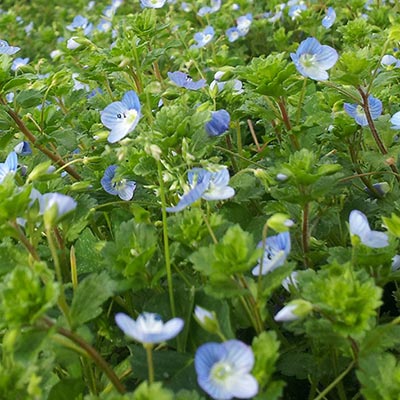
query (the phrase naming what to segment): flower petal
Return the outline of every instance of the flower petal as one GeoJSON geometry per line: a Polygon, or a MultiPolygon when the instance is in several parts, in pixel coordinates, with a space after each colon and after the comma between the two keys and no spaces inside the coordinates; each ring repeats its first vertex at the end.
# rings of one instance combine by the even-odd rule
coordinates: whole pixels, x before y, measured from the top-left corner
{"type": "Polygon", "coordinates": [[[240,399],[245,399],[252,398],[257,395],[258,391],[258,383],[256,379],[250,374],[241,374],[239,375],[234,375],[228,379],[226,385],[233,396],[240,399]]]}
{"type": "Polygon", "coordinates": [[[132,318],[127,315],[123,313],[117,313],[115,316],[115,321],[119,328],[128,336],[132,338],[137,340],[136,327],[136,322],[132,318]]]}

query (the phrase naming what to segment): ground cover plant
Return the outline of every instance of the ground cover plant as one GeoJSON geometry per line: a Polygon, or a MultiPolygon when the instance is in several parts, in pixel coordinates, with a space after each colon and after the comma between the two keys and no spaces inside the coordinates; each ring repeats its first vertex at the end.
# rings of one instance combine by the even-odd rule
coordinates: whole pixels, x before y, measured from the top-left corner
{"type": "Polygon", "coordinates": [[[400,213],[399,189],[400,71],[400,7],[397,1],[369,0],[308,1],[180,0],[2,1],[0,18],[0,397],[10,399],[150,400],[195,399],[399,399],[400,387],[399,345],[400,213]]]}

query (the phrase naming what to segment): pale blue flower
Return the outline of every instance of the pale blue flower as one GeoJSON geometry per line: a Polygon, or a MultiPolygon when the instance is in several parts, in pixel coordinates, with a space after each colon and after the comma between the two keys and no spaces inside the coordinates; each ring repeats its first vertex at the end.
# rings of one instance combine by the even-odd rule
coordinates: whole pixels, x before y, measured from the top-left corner
{"type": "Polygon", "coordinates": [[[30,59],[28,58],[15,58],[13,62],[11,68],[12,71],[15,71],[21,67],[28,64],[30,59]]]}
{"type": "Polygon", "coordinates": [[[305,317],[312,312],[313,308],[312,304],[306,300],[298,299],[292,301],[281,309],[274,317],[275,321],[282,322],[288,322],[297,320],[305,317]]]}
{"type": "Polygon", "coordinates": [[[112,23],[110,21],[103,18],[102,18],[98,24],[97,26],[97,30],[101,32],[108,32],[112,27],[112,23]]]}
{"type": "Polygon", "coordinates": [[[200,8],[197,14],[199,16],[203,16],[209,14],[214,13],[220,10],[221,6],[221,0],[211,0],[211,6],[205,6],[200,8]]]}
{"type": "Polygon", "coordinates": [[[14,147],[15,154],[16,153],[22,156],[26,156],[32,154],[32,150],[28,141],[23,141],[19,143],[14,147]]]}
{"type": "MultiPolygon", "coordinates": [[[[358,125],[363,126],[368,126],[368,121],[366,115],[362,106],[357,104],[344,103],[344,109],[349,116],[353,117],[358,125]]],[[[368,99],[368,105],[372,120],[374,120],[380,116],[382,112],[382,102],[378,99],[369,94],[368,99]]]]}
{"type": "Polygon", "coordinates": [[[90,23],[89,23],[88,19],[82,16],[83,15],[78,15],[76,16],[75,16],[72,23],[71,24],[66,26],[67,29],[71,31],[76,31],[80,29],[83,30],[85,35],[89,34],[94,26],[90,23]]]}
{"type": "Polygon", "coordinates": [[[394,272],[398,271],[400,268],[400,255],[395,255],[392,259],[391,271],[394,272]]]}
{"type": "Polygon", "coordinates": [[[121,101],[114,102],[107,106],[101,113],[101,120],[104,125],[111,130],[108,140],[110,143],[114,143],[120,140],[134,130],[140,119],[140,108],[141,110],[139,99],[137,95],[134,91],[128,91],[123,97],[121,101]]]}
{"type": "Polygon", "coordinates": [[[214,28],[211,26],[207,26],[203,31],[195,33],[194,38],[194,39],[197,43],[191,46],[190,48],[201,48],[205,46],[212,41],[213,38],[215,33],[214,28]]]}
{"type": "Polygon", "coordinates": [[[389,245],[388,236],[384,232],[380,232],[372,230],[369,225],[367,218],[363,213],[357,210],[354,210],[350,212],[349,223],[350,234],[358,236],[362,244],[369,247],[374,248],[380,248],[385,247],[389,245]]]}
{"type": "Polygon", "coordinates": [[[116,175],[117,165],[110,165],[105,171],[103,176],[101,180],[101,184],[104,190],[108,193],[112,195],[117,195],[123,200],[128,201],[132,199],[134,192],[136,188],[136,183],[133,181],[129,181],[125,179],[116,178],[115,175],[116,175]]]}
{"type": "Polygon", "coordinates": [[[205,129],[209,136],[219,136],[225,132],[229,129],[230,119],[230,114],[226,110],[222,109],[221,110],[215,111],[211,113],[211,120],[205,124],[205,129]]]}
{"type": "Polygon", "coordinates": [[[322,20],[322,26],[327,29],[329,29],[334,23],[336,19],[336,14],[335,10],[331,7],[328,7],[326,14],[322,20]]]}
{"type": "Polygon", "coordinates": [[[225,87],[227,83],[231,83],[230,87],[232,88],[232,94],[241,94],[243,91],[243,85],[241,81],[237,79],[235,79],[227,81],[220,81],[220,80],[224,74],[224,71],[217,71],[214,76],[214,80],[211,82],[210,86],[210,90],[212,90],[216,85],[218,88],[218,92],[222,91],[225,87]]]}
{"type": "Polygon", "coordinates": [[[240,36],[246,36],[249,31],[253,18],[252,14],[250,13],[246,14],[246,15],[238,17],[236,21],[237,25],[237,28],[240,36]]]}
{"type": "Polygon", "coordinates": [[[298,279],[299,271],[293,271],[290,275],[283,280],[281,284],[286,291],[290,292],[291,287],[298,288],[298,279]]]}
{"type": "Polygon", "coordinates": [[[240,38],[240,33],[237,27],[232,27],[228,29],[227,29],[225,33],[229,41],[229,42],[233,42],[240,38]]]}
{"type": "Polygon", "coordinates": [[[192,6],[191,4],[186,2],[182,2],[181,5],[181,9],[185,12],[190,12],[192,10],[192,6]]]}
{"type": "Polygon", "coordinates": [[[31,35],[29,34],[32,32],[34,25],[32,21],[27,25],[25,26],[24,30],[27,35],[31,35]]]}
{"type": "Polygon", "coordinates": [[[396,130],[400,130],[400,111],[398,111],[391,117],[390,121],[392,125],[391,128],[396,130]]]}
{"type": "Polygon", "coordinates": [[[72,37],[67,40],[66,48],[70,50],[74,50],[80,47],[82,45],[75,40],[76,39],[78,39],[77,35],[72,37]]]}
{"type": "Polygon", "coordinates": [[[223,167],[215,172],[200,168],[194,168],[188,172],[188,179],[190,187],[190,190],[180,198],[180,200],[176,206],[165,208],[169,212],[177,212],[182,210],[199,199],[202,198],[206,200],[224,200],[234,196],[235,192],[234,189],[229,186],[229,173],[227,167],[223,167]]]}
{"type": "Polygon", "coordinates": [[[288,12],[288,15],[294,20],[300,16],[303,11],[307,10],[307,6],[303,3],[299,3],[301,4],[298,4],[291,6],[288,12]]]}
{"type": "MultiPolygon", "coordinates": [[[[264,275],[272,271],[281,266],[285,263],[286,259],[290,252],[291,246],[290,233],[286,231],[273,236],[268,237],[265,242],[264,253],[262,260],[262,268],[260,263],[252,269],[252,274],[256,276],[260,275],[264,275]]],[[[258,245],[259,249],[263,244],[262,240],[258,245]]]]}
{"type": "Polygon", "coordinates": [[[193,81],[193,80],[188,74],[178,71],[174,72],[168,72],[168,76],[177,86],[192,90],[197,90],[204,87],[206,83],[205,79],[201,79],[197,81],[193,81]]]}
{"type": "Polygon", "coordinates": [[[320,44],[317,39],[310,37],[300,43],[296,53],[291,53],[290,55],[299,73],[304,76],[316,80],[326,80],[330,77],[326,71],[334,66],[338,59],[338,54],[335,49],[329,46],[320,44]]]}
{"type": "Polygon", "coordinates": [[[74,210],[77,206],[77,202],[70,196],[59,193],[47,193],[40,196],[39,199],[40,210],[40,214],[44,214],[52,208],[55,207],[57,208],[57,219],[59,219],[66,214],[74,210]]]}
{"type": "Polygon", "coordinates": [[[143,344],[153,344],[160,343],[172,339],[180,333],[184,325],[184,321],[180,318],[174,318],[164,323],[158,314],[144,312],[137,317],[136,321],[124,313],[120,313],[116,314],[115,319],[117,325],[127,336],[143,344]]]}
{"type": "Polygon", "coordinates": [[[199,385],[208,395],[217,400],[228,400],[235,397],[242,399],[253,398],[258,392],[258,383],[254,376],[250,373],[254,365],[254,355],[251,347],[238,340],[230,340],[223,343],[208,343],[204,344],[197,349],[195,356],[195,368],[197,375],[197,381],[199,385]]]}
{"type": "Polygon", "coordinates": [[[20,49],[20,47],[10,46],[7,41],[3,40],[0,40],[0,54],[3,54],[12,55],[19,51],[20,49]]]}
{"type": "MultiPolygon", "coordinates": [[[[388,183],[386,182],[377,182],[379,183],[374,183],[372,186],[378,194],[379,195],[383,197],[384,196],[390,191],[390,187],[388,183]]],[[[371,191],[368,187],[364,187],[364,191],[369,194],[372,198],[376,197],[376,194],[371,191]]]]}
{"type": "Polygon", "coordinates": [[[391,55],[384,55],[381,60],[381,65],[385,67],[389,67],[400,68],[400,60],[399,60],[395,57],[391,55]]]}
{"type": "Polygon", "coordinates": [[[15,153],[14,151],[9,153],[4,163],[0,163],[0,183],[2,183],[6,176],[10,174],[14,174],[16,172],[18,165],[18,160],[16,152],[15,153]]]}
{"type": "Polygon", "coordinates": [[[167,0],[140,0],[142,8],[162,8],[164,5],[166,1],[167,0]]]}

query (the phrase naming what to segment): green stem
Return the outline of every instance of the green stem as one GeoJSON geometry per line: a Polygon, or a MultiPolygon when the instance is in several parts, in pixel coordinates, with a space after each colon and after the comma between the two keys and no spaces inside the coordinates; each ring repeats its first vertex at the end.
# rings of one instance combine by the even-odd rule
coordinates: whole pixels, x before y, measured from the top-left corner
{"type": "MultiPolygon", "coordinates": [[[[61,327],[56,327],[57,332],[61,335],[69,339],[80,347],[85,350],[86,353],[95,363],[107,376],[114,386],[118,392],[122,394],[126,392],[125,388],[117,376],[112,369],[104,359],[97,351],[97,350],[79,336],[73,332],[61,327]]],[[[42,320],[46,326],[50,328],[56,324],[49,318],[45,316],[42,320]]]]}
{"type": "Polygon", "coordinates": [[[296,115],[296,127],[299,123],[301,114],[302,105],[304,98],[306,90],[307,82],[307,78],[305,77],[303,81],[303,85],[301,90],[298,105],[296,115]]]}
{"type": "Polygon", "coordinates": [[[218,244],[218,241],[214,233],[206,215],[205,215],[203,211],[202,212],[202,216],[208,230],[214,244],[218,244]]]}
{"type": "MultiPolygon", "coordinates": [[[[17,113],[10,109],[4,99],[0,98],[0,102],[6,107],[6,111],[8,114],[14,121],[20,130],[31,144],[59,166],[62,167],[65,165],[65,162],[58,153],[54,153],[50,151],[47,147],[38,143],[36,137],[27,127],[17,113]]],[[[68,166],[64,168],[66,172],[78,181],[82,180],[81,176],[72,168],[68,166]]]]}
{"type": "Polygon", "coordinates": [[[277,103],[281,113],[282,119],[290,138],[292,146],[295,150],[300,150],[300,145],[296,136],[291,132],[292,128],[288,113],[286,107],[285,102],[283,97],[281,97],[277,103]]]}
{"type": "Polygon", "coordinates": [[[14,222],[10,222],[10,224],[15,230],[17,234],[19,239],[28,251],[33,259],[36,261],[40,261],[40,258],[36,250],[32,245],[16,221],[12,221],[14,222]]]}
{"type": "Polygon", "coordinates": [[[354,367],[355,363],[353,360],[348,367],[338,376],[337,376],[335,380],[330,384],[321,392],[320,392],[318,396],[313,399],[316,400],[321,400],[338,384],[351,370],[354,367]]]}
{"type": "Polygon", "coordinates": [[[264,225],[262,233],[262,253],[260,261],[260,266],[259,273],[257,279],[257,301],[258,305],[261,301],[262,289],[262,268],[264,263],[265,251],[265,247],[268,229],[268,223],[267,221],[264,225]]]}
{"type": "Polygon", "coordinates": [[[146,351],[147,360],[148,368],[148,372],[149,384],[152,384],[154,381],[154,366],[153,362],[152,353],[153,345],[151,344],[144,344],[144,347],[146,351]]]}
{"type": "Polygon", "coordinates": [[[309,213],[310,205],[308,201],[303,207],[302,224],[302,240],[303,254],[305,265],[308,266],[308,262],[309,242],[309,213]]]}
{"type": "Polygon", "coordinates": [[[165,263],[167,276],[169,296],[171,311],[173,317],[176,317],[176,312],[174,296],[171,268],[170,254],[168,234],[167,223],[166,203],[165,192],[164,184],[162,174],[161,161],[157,160],[158,175],[159,181],[161,205],[162,217],[163,231],[164,249],[165,263]]]}
{"type": "Polygon", "coordinates": [[[60,286],[60,292],[58,300],[58,304],[60,308],[68,322],[69,326],[71,326],[71,321],[69,313],[69,307],[66,300],[64,290],[62,273],[57,250],[53,237],[52,232],[50,227],[46,227],[46,235],[49,246],[50,251],[52,256],[56,275],[60,286]]]}
{"type": "MultiPolygon", "coordinates": [[[[368,94],[364,92],[361,88],[358,88],[360,94],[362,98],[362,106],[366,116],[368,123],[370,129],[373,137],[382,155],[387,155],[388,151],[386,148],[377,131],[371,115],[369,107],[368,94]]],[[[400,175],[398,169],[394,163],[390,163],[389,166],[394,173],[398,182],[400,182],[400,175]]]]}
{"type": "Polygon", "coordinates": [[[246,281],[242,275],[239,278],[241,284],[243,288],[244,288],[248,291],[248,295],[247,299],[249,306],[249,312],[253,315],[254,327],[258,335],[259,334],[264,330],[264,328],[262,320],[260,313],[259,306],[258,302],[255,300],[248,286],[246,281]]]}
{"type": "Polygon", "coordinates": [[[236,121],[236,125],[237,143],[237,147],[238,153],[241,157],[243,152],[242,138],[241,134],[240,121],[236,121]]]}
{"type": "Polygon", "coordinates": [[[383,57],[386,53],[388,47],[391,40],[390,38],[385,42],[380,55],[377,65],[376,65],[372,75],[371,78],[370,82],[367,88],[366,92],[367,96],[370,92],[371,90],[371,88],[376,77],[379,72],[380,68],[380,64],[383,57]]]}

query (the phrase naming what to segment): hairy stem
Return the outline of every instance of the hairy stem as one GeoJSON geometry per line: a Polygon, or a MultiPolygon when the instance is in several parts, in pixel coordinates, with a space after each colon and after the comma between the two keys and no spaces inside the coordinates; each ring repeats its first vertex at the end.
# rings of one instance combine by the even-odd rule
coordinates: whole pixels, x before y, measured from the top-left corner
{"type": "MultiPolygon", "coordinates": [[[[125,388],[117,376],[109,365],[104,359],[97,351],[96,349],[75,333],[64,328],[60,327],[56,327],[57,332],[61,335],[69,339],[80,347],[85,350],[86,353],[95,363],[107,376],[114,386],[118,392],[122,394],[126,392],[125,388]]],[[[43,321],[48,328],[52,327],[56,324],[49,318],[44,316],[43,321]]]]}
{"type": "Polygon", "coordinates": [[[162,219],[163,231],[164,249],[165,263],[167,276],[169,297],[172,316],[176,318],[176,312],[174,296],[171,268],[170,254],[167,224],[166,201],[164,184],[162,175],[161,162],[157,160],[158,173],[159,183],[159,190],[161,202],[162,219]]]}
{"type": "Polygon", "coordinates": [[[292,133],[291,134],[292,128],[291,123],[288,115],[285,103],[283,98],[280,98],[280,99],[277,103],[281,113],[282,119],[287,131],[288,131],[291,142],[292,145],[295,150],[300,150],[300,145],[296,136],[292,133]]]}
{"type": "MultiPolygon", "coordinates": [[[[78,181],[82,180],[81,176],[71,167],[66,165],[64,161],[58,153],[54,153],[44,146],[37,143],[37,139],[34,134],[30,131],[19,116],[13,109],[7,108],[6,111],[14,121],[20,130],[33,146],[43,153],[60,167],[64,167],[65,171],[71,176],[78,181]]],[[[1,97],[0,101],[2,104],[8,107],[4,100],[1,97]]]]}
{"type": "MultiPolygon", "coordinates": [[[[370,129],[373,137],[382,155],[389,154],[377,131],[370,112],[368,99],[368,95],[361,88],[357,88],[362,98],[362,106],[366,116],[368,123],[370,129]]],[[[397,179],[400,183],[400,175],[396,165],[390,162],[389,166],[394,173],[397,179]]]]}

